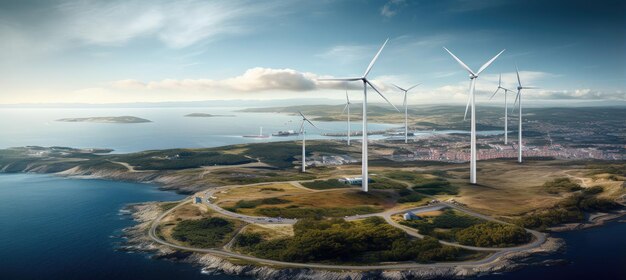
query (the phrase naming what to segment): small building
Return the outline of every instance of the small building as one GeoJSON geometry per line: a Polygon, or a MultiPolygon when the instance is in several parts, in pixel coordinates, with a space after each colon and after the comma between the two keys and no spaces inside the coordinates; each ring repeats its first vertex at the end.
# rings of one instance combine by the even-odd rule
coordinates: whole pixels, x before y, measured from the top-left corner
{"type": "Polygon", "coordinates": [[[202,202],[202,198],[198,196],[197,195],[194,199],[194,204],[201,204],[202,202]]]}
{"type": "Polygon", "coordinates": [[[407,212],[403,214],[403,218],[405,221],[412,220],[419,220],[420,218],[420,217],[416,215],[412,212],[407,212]]]}
{"type": "MultiPolygon", "coordinates": [[[[362,185],[362,177],[346,177],[338,179],[341,183],[352,185],[362,185]]],[[[368,182],[372,182],[372,178],[368,178],[368,182]]]]}

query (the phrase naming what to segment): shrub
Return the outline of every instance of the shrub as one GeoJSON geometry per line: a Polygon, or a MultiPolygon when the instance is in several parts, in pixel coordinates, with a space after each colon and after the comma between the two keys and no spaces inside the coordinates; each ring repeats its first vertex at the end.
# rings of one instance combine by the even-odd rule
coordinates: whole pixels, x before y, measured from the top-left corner
{"type": "Polygon", "coordinates": [[[502,224],[493,222],[485,222],[487,223],[477,224],[465,229],[459,230],[456,234],[456,240],[460,243],[464,245],[484,247],[506,247],[518,245],[526,243],[531,240],[531,235],[522,228],[518,226],[506,224],[502,224]]]}
{"type": "Polygon", "coordinates": [[[221,244],[229,233],[232,233],[234,229],[233,223],[225,219],[214,217],[209,218],[205,218],[198,220],[185,220],[178,223],[174,228],[172,233],[172,237],[177,240],[184,242],[196,247],[204,247],[202,248],[214,247],[221,244]]]}
{"type": "Polygon", "coordinates": [[[574,182],[570,179],[565,177],[561,178],[558,178],[551,181],[545,182],[542,186],[546,191],[547,192],[551,194],[557,194],[563,192],[572,192],[580,190],[582,190],[582,187],[578,184],[574,182]]]}

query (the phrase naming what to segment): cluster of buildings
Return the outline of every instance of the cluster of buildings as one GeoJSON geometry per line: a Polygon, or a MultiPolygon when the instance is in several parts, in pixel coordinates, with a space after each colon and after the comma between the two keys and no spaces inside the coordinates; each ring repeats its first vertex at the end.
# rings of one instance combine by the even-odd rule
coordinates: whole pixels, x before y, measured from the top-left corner
{"type": "Polygon", "coordinates": [[[337,165],[341,165],[360,162],[360,160],[352,157],[348,155],[313,155],[306,158],[306,166],[320,166],[337,165]]]}
{"type": "MultiPolygon", "coordinates": [[[[578,148],[566,147],[558,145],[534,146],[523,146],[523,151],[524,157],[552,157],[560,159],[591,159],[614,160],[622,160],[626,159],[626,155],[622,152],[625,147],[620,148],[602,147],[592,147],[578,148]]],[[[428,160],[439,161],[464,162],[470,160],[470,152],[469,148],[455,148],[452,146],[441,145],[436,147],[424,148],[417,147],[408,153],[397,155],[391,155],[391,159],[400,161],[405,160],[428,160]]],[[[477,152],[478,159],[482,159],[513,158],[518,156],[517,146],[515,143],[507,145],[481,143],[483,148],[478,147],[477,152]]]]}

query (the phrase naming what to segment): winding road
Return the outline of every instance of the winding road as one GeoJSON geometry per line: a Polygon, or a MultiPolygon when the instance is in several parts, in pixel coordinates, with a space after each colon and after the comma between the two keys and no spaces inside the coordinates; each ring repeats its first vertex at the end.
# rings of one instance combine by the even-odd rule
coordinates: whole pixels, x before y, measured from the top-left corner
{"type": "MultiPolygon", "coordinates": [[[[226,258],[234,258],[262,264],[290,267],[347,270],[400,270],[433,267],[464,267],[468,268],[481,266],[496,261],[499,257],[512,253],[538,248],[546,241],[547,235],[543,233],[527,229],[525,230],[533,235],[533,242],[519,246],[502,248],[491,248],[468,246],[440,240],[439,242],[445,245],[458,247],[471,250],[488,252],[492,253],[483,259],[460,262],[448,262],[424,264],[412,262],[402,262],[390,264],[368,265],[359,266],[355,265],[339,265],[312,263],[302,263],[286,262],[254,257],[220,249],[208,249],[191,247],[174,244],[159,237],[156,233],[161,220],[180,207],[193,202],[193,199],[184,201],[161,214],[153,221],[149,231],[149,238],[158,243],[176,249],[201,253],[207,253],[226,258]]],[[[506,223],[485,215],[477,213],[454,204],[441,202],[437,204],[400,210],[394,209],[379,213],[346,217],[346,220],[351,221],[373,216],[383,217],[389,224],[402,230],[413,237],[424,238],[415,229],[401,225],[394,221],[391,216],[407,212],[419,213],[437,210],[448,207],[487,220],[500,223],[506,223]]],[[[206,198],[202,200],[212,209],[224,215],[253,224],[294,224],[297,219],[280,219],[268,217],[262,217],[243,215],[225,210],[210,202],[206,198]]],[[[209,197],[216,191],[237,186],[226,186],[205,191],[205,195],[209,197]]]]}

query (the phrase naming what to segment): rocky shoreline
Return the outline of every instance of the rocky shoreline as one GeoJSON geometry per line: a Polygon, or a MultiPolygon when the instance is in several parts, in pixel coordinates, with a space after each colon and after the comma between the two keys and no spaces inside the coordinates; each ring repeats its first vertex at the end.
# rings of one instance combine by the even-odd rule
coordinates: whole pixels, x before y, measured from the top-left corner
{"type": "Polygon", "coordinates": [[[163,211],[157,202],[127,205],[126,209],[138,224],[124,230],[125,243],[121,245],[120,250],[150,253],[155,258],[189,263],[200,267],[203,274],[223,274],[245,276],[261,279],[329,279],[333,280],[354,279],[388,279],[392,280],[413,279],[461,278],[484,275],[494,273],[512,271],[530,265],[559,265],[562,260],[545,260],[545,257],[564,248],[564,243],[561,239],[553,238],[548,238],[546,242],[537,248],[525,251],[506,254],[487,264],[476,266],[461,266],[427,267],[418,269],[406,270],[343,271],[333,271],[317,269],[299,268],[281,268],[243,264],[237,264],[223,258],[208,254],[180,252],[155,243],[149,238],[147,233],[153,220],[163,211]]]}
{"type": "Polygon", "coordinates": [[[626,216],[626,209],[622,209],[611,213],[602,213],[602,212],[590,214],[586,222],[576,223],[569,223],[547,229],[553,232],[562,232],[576,230],[580,230],[595,227],[601,226],[609,222],[620,218],[626,216]]]}

